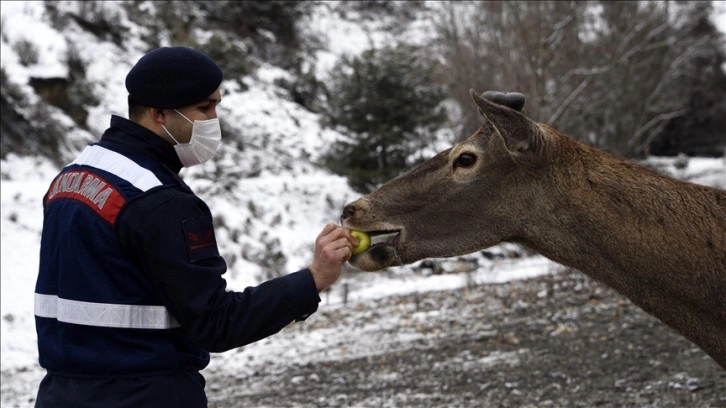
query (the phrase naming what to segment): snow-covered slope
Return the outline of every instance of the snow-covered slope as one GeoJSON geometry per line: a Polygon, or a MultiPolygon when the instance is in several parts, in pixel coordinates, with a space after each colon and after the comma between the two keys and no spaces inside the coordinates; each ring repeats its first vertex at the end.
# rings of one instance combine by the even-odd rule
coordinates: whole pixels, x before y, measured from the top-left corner
{"type": "MultiPolygon", "coordinates": [[[[216,218],[218,243],[229,266],[227,277],[230,289],[242,289],[277,274],[292,272],[310,263],[315,238],[325,223],[337,222],[342,205],[356,196],[344,179],[316,166],[316,160],[339,136],[334,130],[322,128],[319,116],[291,101],[286,91],[278,86],[276,80],[289,78],[291,73],[263,62],[258,70],[243,79],[245,90],[234,79],[223,82],[223,102],[218,110],[225,130],[236,135],[221,150],[214,162],[181,171],[185,180],[210,206],[216,218]]],[[[111,41],[104,41],[80,27],[73,19],[69,19],[62,30],[54,28],[43,2],[10,2],[2,1],[2,66],[8,81],[18,88],[31,106],[42,102],[29,83],[31,78],[68,77],[67,54],[74,51],[79,59],[86,62],[86,79],[100,104],[89,109],[88,130],[81,129],[60,109],[48,105],[48,114],[68,129],[66,136],[65,161],[69,162],[82,147],[98,138],[107,127],[112,114],[126,116],[125,74],[149,46],[140,39],[148,29],[137,25],[127,17],[119,2],[98,2],[101,12],[113,15],[126,29],[123,48],[111,41]],[[31,43],[37,51],[37,62],[25,64],[16,44],[21,42],[31,43]]],[[[10,154],[2,163],[2,369],[34,365],[36,358],[32,300],[42,219],[41,197],[58,168],[47,159],[20,157],[10,154]]],[[[322,79],[341,54],[355,54],[370,46],[391,40],[394,35],[422,36],[420,28],[414,25],[411,32],[392,33],[380,28],[383,21],[360,21],[349,13],[350,20],[341,19],[334,2],[320,2],[304,27],[327,43],[315,55],[317,74],[322,79]]],[[[83,2],[58,2],[55,7],[68,12],[78,13],[83,2]]],[[[143,5],[153,15],[153,1],[143,5]]]]}

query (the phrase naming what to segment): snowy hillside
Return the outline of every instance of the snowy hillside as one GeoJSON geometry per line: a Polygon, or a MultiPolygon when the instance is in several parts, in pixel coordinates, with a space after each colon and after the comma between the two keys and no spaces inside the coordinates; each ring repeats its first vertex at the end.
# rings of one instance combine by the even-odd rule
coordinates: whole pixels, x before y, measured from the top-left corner
{"type": "MultiPolygon", "coordinates": [[[[320,117],[288,99],[276,81],[291,74],[275,66],[265,65],[244,79],[245,91],[235,81],[225,81],[220,117],[225,128],[244,135],[245,147],[226,144],[213,163],[182,171],[182,176],[209,205],[216,219],[218,243],[229,267],[226,277],[230,288],[237,291],[280,273],[292,272],[309,264],[314,239],[325,223],[337,222],[343,204],[357,197],[343,179],[314,165],[318,157],[340,134],[321,125],[320,117]]],[[[28,82],[30,77],[64,77],[67,68],[63,62],[71,44],[88,64],[87,77],[101,103],[89,111],[89,130],[80,129],[61,111],[53,108],[48,112],[71,129],[65,153],[68,161],[86,144],[96,140],[108,125],[111,114],[126,116],[126,91],[123,83],[126,73],[147,47],[140,38],[145,29],[126,19],[123,24],[129,27],[125,48],[98,39],[71,22],[62,32],[51,27],[42,2],[2,2],[2,66],[9,78],[31,102],[40,100],[28,82]],[[26,67],[12,45],[22,39],[32,42],[38,48],[38,62],[26,67]]],[[[38,366],[33,315],[33,293],[38,264],[39,241],[42,222],[42,196],[59,168],[48,160],[10,155],[1,164],[1,318],[0,350],[3,382],[19,372],[16,384],[2,386],[33,393],[41,373],[38,366]]],[[[341,304],[345,288],[351,299],[362,300],[402,293],[462,287],[472,282],[483,283],[537,276],[552,271],[556,265],[536,255],[519,260],[491,261],[476,253],[465,259],[474,260],[481,267],[472,274],[458,259],[443,262],[444,275],[429,276],[410,266],[375,275],[361,275],[349,271],[327,296],[328,304],[341,304]]],[[[385,21],[357,21],[352,15],[347,21],[334,12],[335,3],[320,3],[307,27],[318,32],[328,44],[318,53],[316,70],[321,77],[343,53],[358,53],[372,44],[380,44],[398,36],[413,40],[427,36],[426,20],[419,20],[399,31],[388,30],[385,21]]],[[[684,167],[671,158],[654,158],[649,162],[675,177],[726,189],[726,159],[691,158],[684,167]]],[[[31,398],[6,400],[3,392],[2,406],[25,406],[31,398]]],[[[123,19],[124,13],[115,1],[104,4],[123,19]]],[[[494,252],[519,251],[516,247],[503,245],[494,252]]],[[[79,2],[63,2],[64,7],[75,7],[79,2]]]]}
{"type": "MultiPolygon", "coordinates": [[[[333,175],[314,165],[319,156],[339,135],[334,131],[322,128],[319,117],[288,99],[276,80],[289,78],[291,73],[265,63],[258,70],[243,79],[245,90],[234,80],[223,82],[223,101],[218,110],[225,129],[244,135],[244,146],[225,144],[213,163],[181,171],[185,180],[210,205],[216,218],[218,243],[229,267],[227,278],[230,289],[242,289],[277,274],[292,272],[310,264],[314,238],[326,222],[337,222],[342,205],[357,196],[341,177],[333,175]]],[[[140,38],[145,29],[128,20],[118,2],[101,2],[104,12],[120,17],[122,25],[129,28],[123,49],[110,41],[101,41],[71,20],[61,32],[52,27],[43,2],[2,2],[2,66],[10,83],[16,85],[31,104],[41,100],[29,84],[29,78],[66,77],[68,68],[65,63],[69,49],[76,50],[82,60],[88,62],[87,79],[101,103],[89,111],[89,131],[78,128],[62,111],[51,107],[49,113],[69,128],[65,159],[68,163],[82,147],[98,138],[108,126],[111,114],[126,116],[125,74],[148,47],[140,38]],[[38,51],[36,64],[24,64],[14,45],[21,41],[33,43],[38,51]]],[[[2,161],[2,370],[35,364],[35,342],[33,325],[32,300],[42,216],[41,197],[58,168],[45,159],[11,156],[2,161]]],[[[357,53],[368,47],[391,39],[393,34],[377,28],[386,21],[355,22],[340,19],[333,3],[320,3],[306,26],[329,44],[316,55],[318,75],[322,77],[340,55],[357,53]]],[[[422,35],[415,23],[409,32],[398,32],[412,40],[422,35]]],[[[80,7],[80,2],[61,2],[57,6],[69,11],[80,7]]]]}

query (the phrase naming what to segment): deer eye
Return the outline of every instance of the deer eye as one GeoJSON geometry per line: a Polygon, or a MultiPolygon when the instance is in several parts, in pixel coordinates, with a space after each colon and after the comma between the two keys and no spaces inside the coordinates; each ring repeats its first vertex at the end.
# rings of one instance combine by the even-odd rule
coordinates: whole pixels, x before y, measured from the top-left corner
{"type": "Polygon", "coordinates": [[[455,159],[454,164],[454,168],[462,167],[467,168],[473,166],[477,160],[477,156],[471,153],[462,153],[455,159]]]}

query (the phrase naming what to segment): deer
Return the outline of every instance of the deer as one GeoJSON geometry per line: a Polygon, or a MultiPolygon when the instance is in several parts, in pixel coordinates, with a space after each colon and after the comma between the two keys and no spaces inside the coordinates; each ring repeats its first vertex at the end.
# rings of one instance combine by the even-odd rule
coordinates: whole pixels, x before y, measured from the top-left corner
{"type": "Polygon", "coordinates": [[[722,367],[726,369],[726,191],[668,177],[642,165],[577,141],[560,133],[552,127],[532,120],[523,112],[524,96],[518,93],[486,92],[480,96],[471,88],[469,92],[484,120],[482,125],[466,139],[384,183],[374,191],[344,205],[341,221],[348,228],[366,232],[374,239],[374,245],[364,252],[350,258],[349,263],[357,269],[372,272],[429,258],[444,258],[465,255],[505,242],[520,244],[558,263],[575,269],[609,286],[698,346],[722,367]]]}

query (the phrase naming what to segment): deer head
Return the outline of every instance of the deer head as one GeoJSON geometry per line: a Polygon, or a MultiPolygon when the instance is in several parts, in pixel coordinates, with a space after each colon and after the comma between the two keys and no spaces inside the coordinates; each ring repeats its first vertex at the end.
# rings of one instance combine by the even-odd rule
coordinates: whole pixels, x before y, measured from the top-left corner
{"type": "Polygon", "coordinates": [[[539,181],[547,175],[543,169],[552,153],[548,139],[555,136],[519,111],[525,103],[522,94],[487,93],[482,95],[499,103],[493,103],[470,90],[470,94],[485,120],[485,124],[463,142],[443,152],[383,185],[380,189],[345,206],[342,216],[347,227],[368,232],[374,239],[374,245],[367,251],[350,259],[351,264],[362,270],[373,271],[392,266],[407,264],[429,257],[448,257],[470,253],[506,241],[515,241],[522,236],[528,219],[532,216],[533,204],[547,195],[540,194],[545,185],[539,181]],[[474,207],[478,214],[471,214],[474,207]]]}

